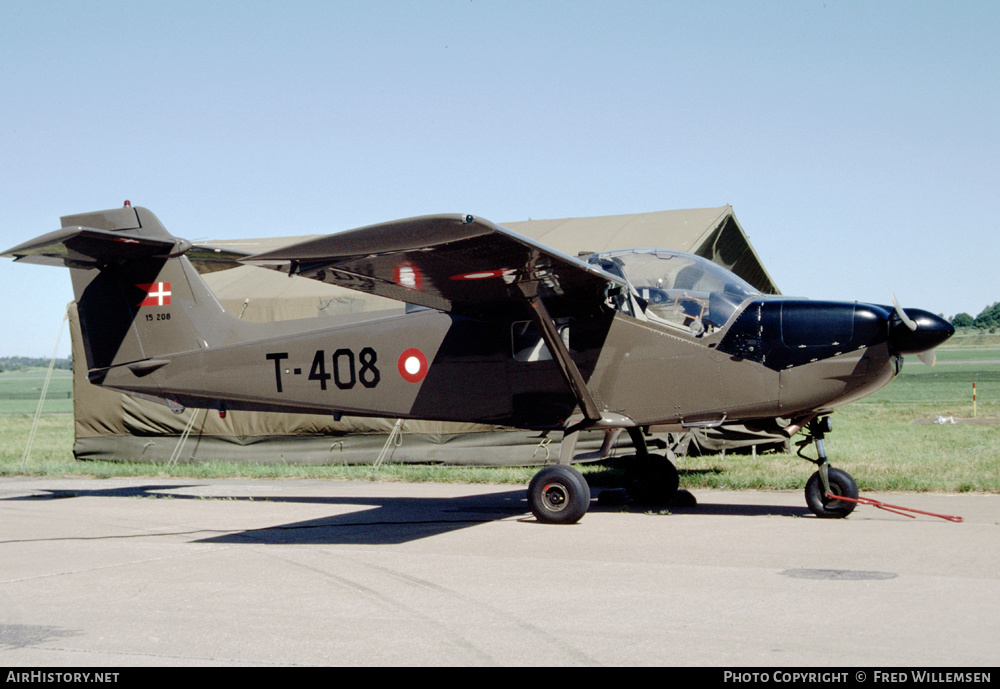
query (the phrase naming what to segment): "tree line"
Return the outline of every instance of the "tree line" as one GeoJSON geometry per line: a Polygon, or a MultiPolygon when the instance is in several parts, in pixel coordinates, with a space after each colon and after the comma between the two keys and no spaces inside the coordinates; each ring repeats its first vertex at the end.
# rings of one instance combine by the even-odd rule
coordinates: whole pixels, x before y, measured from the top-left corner
{"type": "Polygon", "coordinates": [[[951,319],[951,323],[956,327],[974,327],[995,332],[1000,325],[1000,302],[996,302],[991,306],[986,307],[979,315],[974,318],[968,313],[959,313],[951,319]]]}

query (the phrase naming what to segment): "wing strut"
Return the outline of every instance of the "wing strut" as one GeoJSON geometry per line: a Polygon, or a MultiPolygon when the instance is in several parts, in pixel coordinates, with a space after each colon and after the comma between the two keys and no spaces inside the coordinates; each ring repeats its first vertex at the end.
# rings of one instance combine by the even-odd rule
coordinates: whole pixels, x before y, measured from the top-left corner
{"type": "Polygon", "coordinates": [[[597,424],[604,418],[592,396],[578,368],[572,358],[538,292],[538,283],[534,281],[519,283],[519,287],[531,306],[532,317],[553,357],[557,362],[566,381],[573,393],[588,424],[597,424]]]}

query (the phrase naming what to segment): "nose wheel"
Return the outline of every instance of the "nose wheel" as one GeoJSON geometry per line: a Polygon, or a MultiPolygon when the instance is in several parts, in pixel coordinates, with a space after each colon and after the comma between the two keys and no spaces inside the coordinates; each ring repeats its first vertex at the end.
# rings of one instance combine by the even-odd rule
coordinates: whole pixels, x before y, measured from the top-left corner
{"type": "Polygon", "coordinates": [[[824,442],[825,434],[833,429],[830,417],[824,417],[810,422],[806,429],[807,434],[805,439],[799,443],[798,455],[818,465],[818,470],[808,479],[805,489],[806,503],[812,513],[821,518],[842,518],[847,516],[854,510],[859,493],[856,482],[847,472],[830,466],[825,450],[824,442]],[[810,443],[815,443],[818,456],[815,460],[803,454],[803,449],[810,443]],[[851,499],[841,501],[841,497],[851,499]]]}
{"type": "Polygon", "coordinates": [[[840,518],[845,517],[852,512],[857,503],[838,499],[842,496],[856,500],[859,494],[858,488],[854,480],[847,472],[831,467],[827,467],[829,489],[824,489],[820,470],[816,472],[808,479],[805,489],[805,495],[808,507],[819,518],[840,518]]]}

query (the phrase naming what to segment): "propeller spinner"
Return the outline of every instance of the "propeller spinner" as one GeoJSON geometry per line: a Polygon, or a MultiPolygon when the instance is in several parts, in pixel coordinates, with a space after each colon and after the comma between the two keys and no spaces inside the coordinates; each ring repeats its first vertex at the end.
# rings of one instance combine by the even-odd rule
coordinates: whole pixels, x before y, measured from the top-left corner
{"type": "Polygon", "coordinates": [[[954,333],[954,328],[947,320],[923,310],[917,309],[903,310],[892,293],[892,300],[895,312],[900,321],[890,324],[890,342],[894,350],[901,355],[916,354],[923,363],[933,366],[936,360],[934,349],[954,333]]]}

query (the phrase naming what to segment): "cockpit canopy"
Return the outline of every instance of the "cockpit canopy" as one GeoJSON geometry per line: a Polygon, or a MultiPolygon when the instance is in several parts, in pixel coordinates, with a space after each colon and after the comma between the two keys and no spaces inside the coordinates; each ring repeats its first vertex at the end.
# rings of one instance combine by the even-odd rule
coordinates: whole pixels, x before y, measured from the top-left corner
{"type": "MultiPolygon", "coordinates": [[[[624,279],[631,287],[637,308],[643,315],[634,315],[685,329],[699,336],[724,326],[743,302],[750,298],[761,296],[760,292],[731,272],[707,259],[682,252],[659,249],[631,249],[595,253],[588,258],[589,262],[607,272],[624,279]]],[[[617,305],[621,310],[631,312],[633,308],[626,299],[617,305]]]]}

